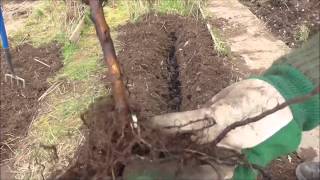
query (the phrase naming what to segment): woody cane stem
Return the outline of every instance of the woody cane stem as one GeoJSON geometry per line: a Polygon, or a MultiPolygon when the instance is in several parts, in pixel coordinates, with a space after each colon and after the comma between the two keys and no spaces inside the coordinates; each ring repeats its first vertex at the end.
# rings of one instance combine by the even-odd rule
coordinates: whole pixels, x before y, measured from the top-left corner
{"type": "Polygon", "coordinates": [[[99,0],[88,0],[91,12],[91,16],[94,23],[97,35],[101,46],[103,51],[104,59],[107,62],[112,83],[112,91],[115,103],[115,107],[117,114],[118,118],[125,120],[129,120],[130,116],[129,117],[130,112],[126,94],[127,90],[123,83],[122,78],[119,61],[117,59],[112,39],[111,40],[110,29],[105,19],[102,4],[99,0]]]}

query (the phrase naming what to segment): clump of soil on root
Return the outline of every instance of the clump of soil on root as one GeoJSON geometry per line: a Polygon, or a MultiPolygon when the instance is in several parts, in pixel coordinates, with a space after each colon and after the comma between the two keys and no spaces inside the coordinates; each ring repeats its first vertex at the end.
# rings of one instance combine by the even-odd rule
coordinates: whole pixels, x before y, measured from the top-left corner
{"type": "Polygon", "coordinates": [[[289,155],[292,159],[290,160],[289,161],[288,156],[284,156],[274,160],[270,164],[266,169],[269,173],[270,172],[271,177],[276,180],[279,179],[292,180],[296,180],[297,178],[295,172],[297,165],[303,162],[302,159],[299,158],[296,153],[293,153],[289,155]]]}
{"type": "Polygon", "coordinates": [[[14,138],[18,136],[24,136],[33,118],[35,118],[38,112],[38,106],[39,104],[38,99],[48,88],[47,78],[53,75],[56,71],[62,67],[60,50],[60,46],[54,43],[48,45],[38,48],[36,48],[29,44],[24,44],[19,46],[15,49],[11,49],[12,59],[16,75],[25,79],[26,86],[23,89],[21,85],[16,85],[15,81],[11,85],[10,80],[6,82],[4,77],[5,73],[11,73],[3,56],[1,56],[1,94],[0,98],[1,110],[0,115],[1,128],[0,135],[1,143],[0,147],[1,151],[1,161],[7,159],[11,152],[6,144],[11,146],[15,143],[14,138]],[[50,68],[34,60],[35,58],[45,63],[50,66],[50,68]]]}
{"type": "Polygon", "coordinates": [[[168,149],[173,148],[180,149],[198,146],[190,143],[188,135],[178,135],[174,137],[167,137],[154,130],[146,129],[142,123],[155,115],[198,108],[223,88],[231,83],[231,71],[230,66],[226,60],[215,52],[210,35],[206,28],[205,24],[190,17],[183,17],[172,15],[162,15],[150,14],[140,18],[136,23],[122,26],[119,30],[119,38],[123,44],[123,48],[119,53],[118,57],[123,68],[125,82],[128,88],[131,101],[135,103],[133,110],[141,124],[139,131],[131,126],[129,122],[121,122],[115,118],[113,100],[106,98],[97,100],[82,117],[84,123],[88,128],[88,135],[85,144],[80,148],[76,162],[72,164],[68,171],[57,177],[61,179],[88,179],[92,178],[96,179],[122,176],[123,170],[127,163],[137,155],[146,157],[148,159],[157,159],[167,157],[166,151],[155,151],[151,147],[159,149],[168,149]]]}

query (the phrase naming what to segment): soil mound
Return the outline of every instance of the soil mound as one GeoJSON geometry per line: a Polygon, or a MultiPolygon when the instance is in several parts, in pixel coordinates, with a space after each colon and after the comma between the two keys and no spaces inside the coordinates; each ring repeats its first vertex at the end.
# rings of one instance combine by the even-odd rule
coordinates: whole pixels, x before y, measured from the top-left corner
{"type": "Polygon", "coordinates": [[[155,115],[170,112],[181,111],[194,109],[205,103],[214,95],[229,84],[231,80],[231,71],[227,60],[219,56],[214,50],[212,39],[204,23],[193,19],[189,17],[181,17],[172,15],[162,16],[151,15],[143,17],[137,24],[128,24],[121,28],[120,40],[124,43],[124,48],[119,54],[119,59],[123,68],[125,77],[131,97],[141,107],[141,114],[148,118],[155,115]]]}
{"type": "MultiPolygon", "coordinates": [[[[25,79],[25,88],[16,85],[14,80],[12,85],[9,80],[5,83],[5,73],[11,73],[3,56],[1,56],[1,83],[0,100],[1,108],[0,115],[1,128],[0,135],[1,143],[0,147],[1,151],[1,161],[7,158],[11,152],[7,145],[12,146],[15,142],[15,137],[24,136],[31,122],[38,112],[38,106],[39,104],[38,99],[48,88],[47,78],[53,75],[56,71],[62,67],[60,50],[60,46],[54,43],[42,47],[36,48],[29,44],[24,44],[19,46],[15,49],[11,49],[12,59],[16,75],[25,79]],[[35,59],[39,60],[50,66],[50,68],[36,61],[35,59]]],[[[2,51],[0,55],[4,55],[2,51]]]]}
{"type": "Polygon", "coordinates": [[[288,46],[293,47],[298,47],[303,43],[299,39],[299,32],[303,26],[308,28],[310,32],[309,38],[310,37],[320,31],[320,2],[317,0],[299,0],[301,1],[293,0],[279,0],[257,1],[241,0],[244,4],[248,6],[252,12],[265,22],[270,29],[272,33],[280,37],[288,46]]]}

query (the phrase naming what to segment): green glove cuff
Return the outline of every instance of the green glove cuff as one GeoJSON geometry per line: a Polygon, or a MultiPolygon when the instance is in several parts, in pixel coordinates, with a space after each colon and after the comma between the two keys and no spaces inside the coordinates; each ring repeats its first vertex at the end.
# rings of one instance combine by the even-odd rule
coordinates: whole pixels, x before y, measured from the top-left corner
{"type": "MultiPolygon", "coordinates": [[[[267,82],[273,85],[284,97],[287,100],[300,96],[304,95],[310,92],[315,88],[319,86],[319,71],[320,57],[319,53],[320,49],[320,32],[314,36],[306,43],[299,49],[297,49],[286,55],[280,58],[265,72],[263,76],[257,78],[267,82]]],[[[303,103],[298,104],[290,106],[294,118],[300,126],[302,130],[306,131],[311,129],[318,125],[320,120],[319,116],[319,95],[312,98],[312,99],[303,103]]]]}
{"type": "MultiPolygon", "coordinates": [[[[276,64],[271,67],[263,76],[257,78],[265,81],[269,83],[275,87],[282,95],[286,100],[292,99],[296,97],[305,95],[311,92],[316,87],[311,80],[308,79],[303,73],[296,69],[292,66],[284,64],[280,65],[281,64],[276,64]]],[[[299,124],[300,128],[304,131],[309,130],[315,127],[319,124],[320,117],[319,108],[319,95],[313,97],[309,100],[299,104],[295,104],[290,106],[291,112],[292,110],[294,120],[299,124]]]]}
{"type": "MultiPolygon", "coordinates": [[[[263,80],[274,86],[279,91],[283,97],[287,100],[310,93],[315,88],[319,87],[319,69],[320,59],[319,52],[320,48],[319,45],[320,36],[319,33],[299,49],[294,51],[287,55],[280,58],[261,76],[253,78],[263,80]]],[[[319,94],[304,102],[290,106],[293,116],[293,121],[283,128],[278,132],[264,142],[253,148],[243,150],[249,162],[264,167],[272,160],[282,155],[295,151],[299,145],[301,140],[302,131],[310,130],[319,125],[320,119],[319,94]]],[[[256,179],[257,172],[251,168],[240,166],[236,168],[233,179],[236,180],[240,180],[245,179],[252,180],[256,179]]]]}

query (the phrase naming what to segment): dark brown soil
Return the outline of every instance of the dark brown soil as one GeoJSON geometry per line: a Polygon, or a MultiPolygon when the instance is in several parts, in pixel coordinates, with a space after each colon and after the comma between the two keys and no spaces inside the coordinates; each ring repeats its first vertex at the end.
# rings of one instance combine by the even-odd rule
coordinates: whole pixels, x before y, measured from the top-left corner
{"type": "Polygon", "coordinates": [[[131,98],[141,106],[141,113],[147,118],[159,114],[170,112],[188,110],[194,109],[205,103],[218,92],[231,83],[231,74],[230,65],[226,59],[218,56],[214,49],[210,34],[203,23],[189,18],[179,17],[171,15],[168,16],[147,16],[141,21],[135,24],[129,24],[121,28],[122,33],[120,39],[125,45],[119,56],[124,72],[131,98]]]}
{"type": "Polygon", "coordinates": [[[43,47],[36,48],[29,44],[20,45],[15,49],[11,51],[13,64],[14,64],[16,75],[17,75],[25,79],[26,85],[23,89],[21,85],[11,84],[10,81],[5,82],[4,73],[10,73],[9,69],[2,55],[1,60],[1,94],[0,98],[1,108],[1,114],[0,118],[1,126],[0,136],[1,142],[0,149],[1,147],[1,161],[7,159],[11,152],[6,144],[13,146],[15,142],[11,139],[21,136],[24,136],[28,128],[30,123],[37,114],[39,105],[38,98],[45,92],[48,87],[47,78],[53,75],[56,71],[62,67],[62,64],[60,54],[60,46],[54,43],[53,43],[43,47]],[[35,58],[49,65],[50,68],[45,66],[34,60],[35,58]]]}
{"type": "Polygon", "coordinates": [[[297,39],[297,34],[301,25],[306,25],[310,30],[310,36],[311,36],[320,30],[320,1],[318,0],[261,0],[249,1],[251,0],[241,0],[244,4],[248,6],[252,12],[258,16],[261,19],[266,22],[267,26],[271,31],[274,34],[280,38],[288,45],[291,47],[298,47],[303,43],[297,39]]]}
{"type": "MultiPolygon", "coordinates": [[[[231,69],[226,59],[215,53],[210,35],[206,28],[205,24],[190,17],[182,17],[171,15],[146,15],[134,24],[128,24],[120,28],[119,38],[124,45],[118,56],[123,68],[125,80],[130,93],[130,97],[139,120],[143,121],[155,115],[171,112],[195,109],[208,101],[212,96],[231,83],[231,69]]],[[[125,164],[136,155],[142,155],[154,159],[165,156],[165,154],[149,152],[145,145],[137,143],[130,127],[121,125],[125,123],[116,120],[114,116],[114,107],[111,99],[98,99],[82,117],[84,123],[88,128],[87,142],[80,150],[77,156],[77,160],[66,173],[58,178],[63,179],[76,179],[105,178],[113,175],[121,176],[125,164]]],[[[150,130],[141,127],[141,137],[153,145],[164,148],[168,143],[172,146],[190,146],[188,137],[182,138],[178,136],[170,139],[153,132],[145,133],[150,130]]]]}
{"type": "Polygon", "coordinates": [[[271,173],[271,177],[275,180],[281,179],[284,180],[296,180],[295,170],[298,164],[302,162],[302,160],[294,153],[293,153],[289,155],[291,159],[291,162],[289,161],[288,156],[284,156],[278,159],[274,160],[273,161],[269,167],[267,167],[267,170],[271,173]]]}

